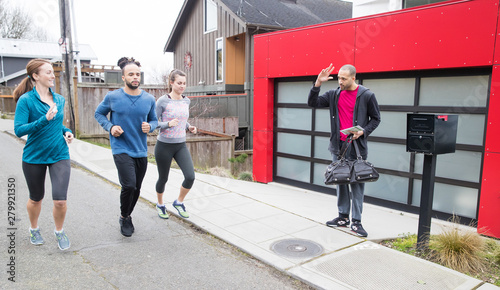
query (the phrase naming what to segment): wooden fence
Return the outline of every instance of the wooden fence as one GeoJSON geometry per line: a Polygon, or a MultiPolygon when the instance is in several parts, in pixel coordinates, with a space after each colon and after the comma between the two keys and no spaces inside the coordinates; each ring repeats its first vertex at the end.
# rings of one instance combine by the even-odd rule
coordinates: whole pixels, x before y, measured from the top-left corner
{"type": "MultiPolygon", "coordinates": [[[[227,118],[231,120],[223,120],[216,118],[205,119],[197,118],[195,126],[199,129],[199,133],[195,135],[188,132],[186,143],[193,159],[193,163],[196,168],[207,169],[215,167],[222,167],[228,169],[233,175],[237,176],[240,172],[247,171],[252,172],[252,150],[239,151],[235,151],[235,139],[236,135],[229,135],[205,130],[200,128],[209,127],[211,125],[225,123],[229,126],[235,127],[238,122],[238,118],[227,118]],[[245,153],[249,156],[243,163],[231,162],[229,160],[245,153]]],[[[148,153],[153,155],[158,132],[156,131],[148,135],[148,153]]],[[[212,127],[216,130],[221,128],[217,126],[212,127]]],[[[191,124],[195,124],[195,119],[193,119],[191,124]]]]}
{"type": "MultiPolygon", "coordinates": [[[[241,120],[238,111],[242,111],[242,98],[246,95],[218,95],[216,96],[188,96],[191,100],[190,114],[194,125],[199,126],[197,119],[203,119],[204,124],[203,129],[219,133],[238,136],[238,129],[241,124],[241,120]],[[232,117],[236,117],[238,123],[226,122],[232,117]]],[[[78,137],[83,139],[90,138],[98,139],[105,138],[104,134],[107,134],[94,119],[94,114],[95,110],[104,97],[108,92],[123,87],[121,85],[82,83],[84,84],[78,84],[77,98],[79,122],[77,128],[78,137]]],[[[162,86],[157,86],[145,85],[140,88],[158,98],[166,93],[166,89],[162,86]]],[[[244,121],[248,124],[248,118],[244,121]]]]}
{"type": "Polygon", "coordinates": [[[16,104],[13,98],[13,94],[14,88],[10,87],[1,87],[0,90],[0,110],[2,114],[12,114],[15,112],[16,104]]]}
{"type": "MultiPolygon", "coordinates": [[[[76,128],[78,138],[103,143],[107,143],[109,138],[108,134],[99,124],[94,117],[95,110],[109,91],[116,90],[124,85],[99,84],[85,83],[83,84],[78,84],[77,92],[78,112],[78,120],[76,128]]],[[[140,88],[157,97],[165,94],[166,92],[165,88],[161,86],[149,86],[145,85],[140,88]]]]}
{"type": "MultiPolygon", "coordinates": [[[[193,158],[194,165],[198,168],[224,167],[229,170],[234,174],[237,174],[236,170],[240,168],[247,168],[248,166],[238,164],[237,168],[228,160],[235,157],[235,138],[239,134],[238,117],[212,118],[200,118],[196,117],[188,120],[190,124],[195,126],[206,133],[197,135],[189,134],[186,142],[193,158]]],[[[109,133],[104,130],[97,122],[94,117],[95,110],[108,92],[120,88],[120,85],[100,84],[78,84],[78,112],[79,120],[77,130],[79,139],[91,141],[105,144],[109,144],[109,133]]],[[[140,88],[158,98],[166,93],[165,87],[159,86],[149,86],[145,85],[140,88]]],[[[154,147],[156,143],[157,131],[148,135],[148,152],[154,154],[154,147]]]]}
{"type": "MultiPolygon", "coordinates": [[[[198,134],[194,134],[188,133],[186,140],[187,147],[191,153],[195,167],[205,169],[215,167],[223,167],[234,172],[234,167],[228,160],[235,157],[235,141],[238,131],[238,117],[229,117],[227,118],[194,118],[187,121],[198,128],[198,134]]],[[[148,134],[148,150],[153,155],[156,142],[158,131],[148,134]]]]}

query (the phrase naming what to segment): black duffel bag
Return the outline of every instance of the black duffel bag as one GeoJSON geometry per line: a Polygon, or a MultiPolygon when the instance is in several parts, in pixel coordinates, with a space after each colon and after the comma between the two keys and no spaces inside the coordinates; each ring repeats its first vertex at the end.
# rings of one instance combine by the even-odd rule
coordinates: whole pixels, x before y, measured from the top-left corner
{"type": "Polygon", "coordinates": [[[341,155],[340,155],[338,160],[333,162],[327,166],[325,173],[325,177],[324,182],[326,185],[343,184],[347,184],[351,183],[352,179],[351,165],[351,161],[346,159],[345,155],[351,143],[351,137],[346,140],[343,147],[341,155]]]}
{"type": "Polygon", "coordinates": [[[353,142],[356,151],[357,159],[351,163],[352,168],[351,169],[352,173],[351,177],[352,183],[373,182],[379,180],[379,174],[372,164],[369,161],[363,160],[358,147],[357,140],[354,140],[353,142]]]}

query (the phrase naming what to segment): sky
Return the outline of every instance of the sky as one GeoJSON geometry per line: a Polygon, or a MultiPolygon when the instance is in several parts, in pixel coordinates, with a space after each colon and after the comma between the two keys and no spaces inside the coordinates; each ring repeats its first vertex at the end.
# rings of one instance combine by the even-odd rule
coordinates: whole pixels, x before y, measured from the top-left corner
{"type": "MultiPolygon", "coordinates": [[[[106,65],[116,65],[118,59],[124,56],[132,57],[141,62],[142,68],[145,73],[145,83],[154,83],[154,77],[170,71],[173,67],[173,54],[162,52],[184,1],[185,0],[73,0],[76,23],[76,35],[78,43],[87,44],[91,46],[98,58],[93,64],[106,65]]],[[[29,12],[32,16],[35,24],[45,28],[50,39],[56,41],[60,38],[59,0],[9,0],[11,5],[19,6],[29,12]]]]}

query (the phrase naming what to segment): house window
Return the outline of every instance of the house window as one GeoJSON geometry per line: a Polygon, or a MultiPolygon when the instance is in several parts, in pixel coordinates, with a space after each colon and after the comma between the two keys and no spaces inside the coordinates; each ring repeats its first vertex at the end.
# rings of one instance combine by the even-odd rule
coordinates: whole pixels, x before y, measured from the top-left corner
{"type": "Polygon", "coordinates": [[[215,0],[204,0],[204,32],[206,33],[217,30],[217,4],[213,1],[215,0]]]}
{"type": "Polygon", "coordinates": [[[218,82],[222,82],[223,80],[223,39],[221,38],[217,38],[219,39],[216,39],[215,47],[216,55],[216,81],[218,82]]]}
{"type": "Polygon", "coordinates": [[[444,2],[446,0],[405,0],[403,4],[403,8],[409,8],[419,6],[436,3],[440,2],[444,2]]]}

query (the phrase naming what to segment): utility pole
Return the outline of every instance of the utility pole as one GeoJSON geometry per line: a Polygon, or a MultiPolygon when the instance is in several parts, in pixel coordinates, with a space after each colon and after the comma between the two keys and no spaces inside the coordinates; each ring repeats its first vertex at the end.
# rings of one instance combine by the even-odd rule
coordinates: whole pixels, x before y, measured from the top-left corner
{"type": "Polygon", "coordinates": [[[74,78],[74,64],[73,60],[71,26],[70,8],[68,0],[59,0],[61,32],[61,38],[58,43],[61,47],[62,58],[64,63],[64,69],[62,73],[63,77],[63,85],[62,94],[65,98],[68,106],[68,111],[67,120],[65,125],[72,130],[74,134],[76,134],[75,127],[74,97],[73,76],[74,78]]]}
{"type": "MultiPolygon", "coordinates": [[[[81,68],[80,55],[78,40],[77,36],[76,21],[74,5],[74,0],[70,0],[70,5],[72,23],[73,31],[73,38],[74,40],[72,48],[75,55],[76,60],[77,76],[78,83],[82,83],[81,68]]],[[[75,90],[78,88],[74,88],[75,90]]]]}

